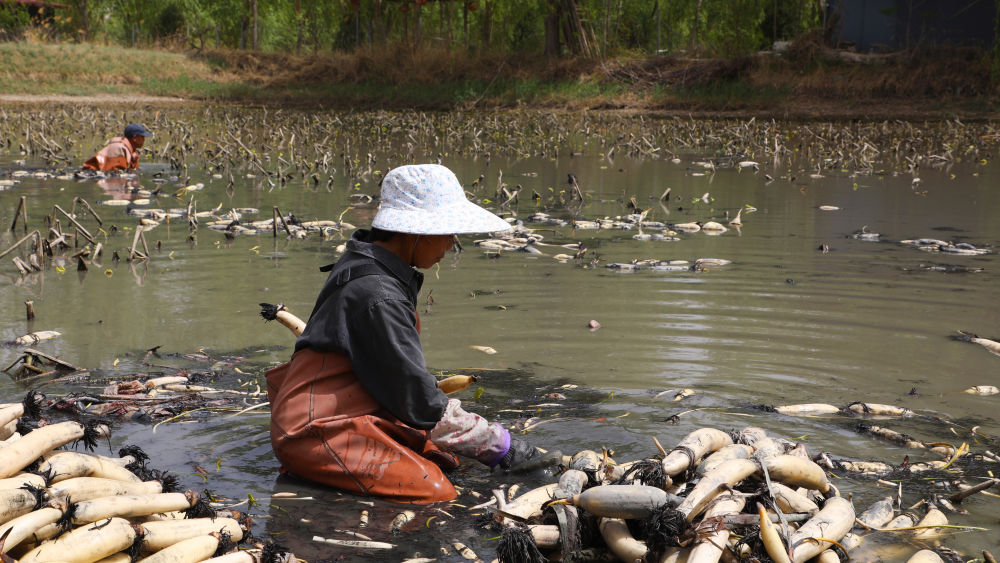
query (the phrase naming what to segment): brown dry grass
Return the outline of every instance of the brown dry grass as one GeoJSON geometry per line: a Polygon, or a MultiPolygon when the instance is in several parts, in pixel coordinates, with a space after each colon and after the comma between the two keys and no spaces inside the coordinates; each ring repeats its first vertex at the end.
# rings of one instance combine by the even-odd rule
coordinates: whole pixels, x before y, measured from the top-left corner
{"type": "Polygon", "coordinates": [[[941,48],[930,51],[899,52],[885,55],[862,55],[848,53],[861,62],[845,62],[837,57],[842,54],[824,46],[821,35],[817,32],[802,36],[794,42],[784,58],[758,57],[747,79],[753,85],[788,88],[795,95],[835,100],[842,99],[861,101],[893,99],[948,100],[989,97],[997,92],[992,82],[989,56],[979,48],[941,48]]]}
{"type": "Polygon", "coordinates": [[[797,41],[789,53],[779,56],[761,54],[734,60],[669,57],[625,58],[604,60],[550,59],[533,54],[470,53],[437,47],[364,49],[354,52],[299,56],[277,53],[218,50],[195,54],[176,51],[127,49],[87,44],[0,44],[0,89],[9,94],[131,94],[278,104],[307,104],[341,108],[448,109],[459,107],[527,107],[573,111],[601,109],[785,116],[946,117],[993,117],[997,90],[990,58],[980,51],[967,50],[937,51],[934,56],[901,54],[879,57],[851,56],[871,63],[841,61],[813,35],[797,41]]]}
{"type": "Polygon", "coordinates": [[[428,47],[408,49],[396,48],[371,48],[349,53],[332,53],[307,56],[227,50],[206,51],[200,56],[234,73],[239,79],[263,86],[361,83],[399,85],[473,81],[488,82],[500,78],[507,81],[570,82],[591,81],[628,84],[631,88],[680,90],[712,83],[741,81],[751,88],[767,88],[789,92],[794,95],[833,100],[964,98],[990,96],[993,92],[988,59],[980,52],[967,50],[939,52],[932,56],[901,56],[870,64],[850,63],[829,60],[815,37],[807,36],[794,44],[792,50],[783,57],[757,56],[731,60],[666,57],[597,61],[582,59],[548,59],[530,54],[468,54],[462,51],[428,47]]]}
{"type": "Polygon", "coordinates": [[[678,57],[661,57],[638,60],[617,61],[603,65],[604,79],[616,81],[625,81],[637,86],[654,86],[658,85],[679,88],[696,86],[718,81],[741,80],[751,68],[750,58],[726,59],[694,59],[678,57]]]}
{"type": "Polygon", "coordinates": [[[546,61],[541,57],[528,54],[502,54],[490,53],[470,55],[460,51],[429,47],[410,48],[363,48],[352,53],[329,53],[303,56],[230,50],[211,50],[203,52],[202,57],[239,74],[241,78],[263,85],[275,86],[297,84],[342,83],[429,84],[443,81],[458,82],[469,80],[491,81],[498,76],[508,79],[534,79],[550,81],[570,80],[589,75],[597,66],[596,62],[582,59],[546,61]]]}

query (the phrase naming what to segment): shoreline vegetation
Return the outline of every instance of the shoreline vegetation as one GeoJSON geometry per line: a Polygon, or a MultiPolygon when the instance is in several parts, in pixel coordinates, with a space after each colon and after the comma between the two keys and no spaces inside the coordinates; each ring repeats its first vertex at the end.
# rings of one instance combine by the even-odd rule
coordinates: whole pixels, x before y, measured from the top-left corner
{"type": "Polygon", "coordinates": [[[997,84],[989,54],[980,49],[955,49],[917,54],[865,55],[825,48],[819,39],[803,36],[780,53],[766,51],[732,59],[665,56],[548,59],[527,54],[470,54],[432,47],[371,49],[301,56],[272,52],[237,50],[177,50],[115,47],[89,43],[0,42],[0,105],[25,103],[152,104],[200,102],[305,107],[350,110],[459,110],[509,108],[560,111],[614,110],[680,116],[847,119],[989,119],[995,117],[997,84]]]}

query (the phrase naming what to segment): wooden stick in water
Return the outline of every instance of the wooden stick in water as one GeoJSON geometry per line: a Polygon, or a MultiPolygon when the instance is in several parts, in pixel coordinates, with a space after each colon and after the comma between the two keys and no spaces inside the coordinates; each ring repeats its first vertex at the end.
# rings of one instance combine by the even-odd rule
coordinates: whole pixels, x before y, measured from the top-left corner
{"type": "Polygon", "coordinates": [[[21,196],[18,207],[15,211],[13,219],[9,231],[13,233],[16,229],[17,221],[19,217],[23,217],[22,226],[24,231],[27,232],[27,220],[25,206],[26,208],[26,196],[21,196]]]}
{"type": "Polygon", "coordinates": [[[68,213],[64,210],[58,205],[54,205],[53,209],[58,211],[62,213],[91,244],[96,244],[97,241],[90,234],[72,215],[68,213]]]}
{"type": "Polygon", "coordinates": [[[78,202],[93,216],[98,223],[99,226],[103,226],[103,221],[101,218],[86,200],[81,197],[77,197],[74,201],[74,206],[78,202]]]}
{"type": "Polygon", "coordinates": [[[0,254],[0,259],[6,256],[19,247],[25,242],[30,239],[34,237],[36,239],[36,243],[40,239],[40,235],[38,231],[34,230],[23,237],[6,250],[0,254]]]}

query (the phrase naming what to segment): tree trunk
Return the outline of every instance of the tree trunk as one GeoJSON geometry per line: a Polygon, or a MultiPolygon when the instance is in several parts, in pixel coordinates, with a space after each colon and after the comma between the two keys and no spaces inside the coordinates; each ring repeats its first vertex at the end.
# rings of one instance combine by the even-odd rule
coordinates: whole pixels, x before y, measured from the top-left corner
{"type": "Polygon", "coordinates": [[[548,0],[547,5],[548,9],[544,20],[545,38],[545,49],[544,53],[546,57],[557,57],[561,54],[559,32],[559,25],[561,9],[559,0],[548,0]]]}
{"type": "Polygon", "coordinates": [[[442,16],[442,20],[446,20],[446,36],[448,48],[450,51],[452,48],[453,34],[452,30],[453,24],[453,2],[440,3],[442,10],[446,10],[446,14],[442,16]]]}
{"type": "Polygon", "coordinates": [[[315,1],[310,1],[308,10],[307,11],[307,18],[310,23],[310,33],[312,41],[312,50],[313,54],[319,53],[320,45],[320,29],[315,17],[315,1]]]}
{"type": "Polygon", "coordinates": [[[773,0],[772,9],[772,49],[774,44],[777,40],[777,34],[778,12],[778,0],[773,0]]]}
{"type": "Polygon", "coordinates": [[[374,6],[372,9],[366,22],[367,32],[367,44],[370,48],[375,37],[375,24],[378,14],[378,7],[379,3],[376,1],[374,6]]]}
{"type": "Polygon", "coordinates": [[[85,42],[89,37],[89,25],[88,4],[87,0],[81,0],[79,3],[79,8],[81,24],[81,30],[82,38],[85,42]]]}
{"type": "Polygon", "coordinates": [[[409,11],[403,13],[402,17],[403,29],[403,42],[408,43],[410,39],[409,28],[409,11]]]}
{"type": "Polygon", "coordinates": [[[689,43],[689,56],[693,54],[698,38],[698,22],[700,14],[700,9],[702,4],[702,0],[697,0],[695,7],[695,12],[691,32],[689,43]]]}
{"type": "Polygon", "coordinates": [[[482,38],[482,47],[486,48],[490,46],[492,41],[492,5],[490,0],[484,0],[483,3],[482,38]]]}
{"type": "Polygon", "coordinates": [[[656,54],[659,55],[662,49],[661,45],[662,25],[662,12],[660,6],[659,0],[656,0],[655,8],[657,25],[656,54]]]}
{"type": "Polygon", "coordinates": [[[564,35],[567,43],[574,54],[580,54],[584,56],[589,57],[593,55],[588,37],[581,21],[575,0],[563,0],[563,10],[564,14],[563,23],[564,35]]]}
{"type": "Polygon", "coordinates": [[[608,41],[610,13],[609,5],[608,4],[609,0],[604,0],[603,5],[603,9],[602,11],[604,15],[602,25],[602,47],[605,52],[607,52],[608,45],[608,41]]]}
{"type": "Polygon", "coordinates": [[[295,11],[297,26],[296,55],[300,55],[303,41],[304,21],[302,17],[301,0],[295,0],[295,11]]]}
{"type": "Polygon", "coordinates": [[[560,21],[563,37],[568,48],[571,54],[575,56],[580,55],[580,44],[572,24],[571,19],[565,12],[567,11],[567,2],[573,0],[562,0],[561,10],[562,14],[560,21]]]}
{"type": "Polygon", "coordinates": [[[415,44],[419,46],[421,42],[422,38],[422,8],[421,4],[417,3],[416,7],[415,20],[415,44]]]}
{"type": "Polygon", "coordinates": [[[258,7],[258,0],[251,0],[252,16],[252,50],[258,50],[259,28],[258,7]]]}
{"type": "MultiPolygon", "coordinates": [[[[623,1],[619,0],[617,5],[614,24],[611,35],[612,43],[611,42],[612,49],[616,49],[619,45],[618,40],[620,27],[623,14],[623,1]]],[[[606,54],[610,52],[605,45],[604,53],[606,54]]]]}

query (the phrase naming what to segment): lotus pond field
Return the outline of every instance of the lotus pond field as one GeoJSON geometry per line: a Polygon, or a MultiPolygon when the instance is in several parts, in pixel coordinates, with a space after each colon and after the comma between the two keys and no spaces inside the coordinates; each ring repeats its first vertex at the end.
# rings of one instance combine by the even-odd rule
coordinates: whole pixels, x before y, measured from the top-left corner
{"type": "MultiPolygon", "coordinates": [[[[858,561],[906,561],[923,549],[946,561],[982,560],[1000,552],[997,513],[1000,508],[1000,293],[1000,167],[995,163],[1000,132],[991,123],[698,120],[606,113],[549,114],[532,112],[354,113],[210,106],[108,108],[54,106],[0,110],[0,341],[0,401],[6,432],[32,436],[29,419],[63,423],[70,451],[89,423],[96,453],[134,463],[136,445],[150,458],[131,474],[188,495],[183,502],[236,512],[245,550],[277,544],[305,561],[495,560],[708,560],[713,546],[727,546],[723,556],[778,561],[790,538],[796,563],[840,544],[858,561]],[[475,383],[455,394],[465,407],[520,432],[564,468],[496,475],[470,461],[451,475],[461,494],[454,503],[420,508],[358,497],[279,478],[268,435],[269,414],[263,372],[289,357],[295,338],[284,325],[262,320],[260,303],[278,304],[305,321],[325,277],[318,267],[334,262],[354,228],[368,226],[377,208],[380,177],[395,165],[438,161],[455,171],[471,199],[510,220],[510,233],[460,237],[460,247],[427,273],[419,308],[427,367],[438,376],[476,375],[475,383]],[[132,120],[151,129],[137,174],[109,175],[80,172],[80,164],[132,120]],[[759,517],[779,507],[774,528],[759,517]],[[805,527],[821,509],[822,526],[805,527]],[[31,390],[34,408],[19,406],[31,390]]],[[[43,450],[28,449],[1,479],[21,475],[60,443],[43,450]]],[[[60,496],[59,481],[38,477],[44,503],[60,496]]],[[[139,515],[112,521],[125,539],[139,515]]],[[[26,557],[35,537],[8,550],[26,557]]]]}

